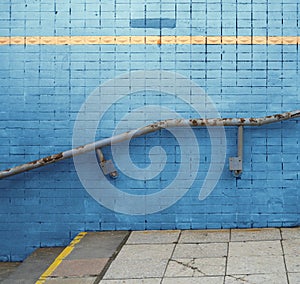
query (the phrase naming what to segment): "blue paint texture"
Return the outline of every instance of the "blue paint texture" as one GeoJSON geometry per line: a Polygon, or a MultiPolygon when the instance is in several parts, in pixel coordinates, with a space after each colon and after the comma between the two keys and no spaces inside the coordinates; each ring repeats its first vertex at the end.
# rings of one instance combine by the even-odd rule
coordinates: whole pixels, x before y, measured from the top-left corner
{"type": "Polygon", "coordinates": [[[141,18],[143,19],[131,19],[130,23],[130,27],[133,28],[151,28],[158,29],[167,28],[172,29],[176,27],[176,20],[172,19],[164,18],[155,18],[151,19],[147,18],[148,19],[141,18]]]}
{"type": "MultiPolygon", "coordinates": [[[[71,148],[74,123],[81,106],[92,91],[100,85],[117,76],[134,70],[155,69],[176,72],[192,80],[209,95],[222,117],[255,117],[278,113],[300,108],[299,76],[300,60],[299,47],[295,45],[113,45],[36,46],[0,46],[0,168],[5,169],[71,148]]],[[[72,160],[67,160],[5,179],[0,181],[0,261],[15,261],[22,260],[38,247],[66,245],[79,231],[108,230],[194,229],[299,226],[300,219],[300,120],[295,119],[286,122],[254,128],[245,128],[244,155],[244,173],[238,180],[229,172],[228,158],[236,156],[237,128],[226,128],[227,148],[225,168],[216,187],[210,196],[201,202],[198,198],[199,191],[208,170],[211,158],[211,146],[208,131],[203,128],[194,131],[199,143],[200,164],[195,181],[188,192],[177,202],[169,208],[154,214],[135,216],[117,213],[102,206],[87,193],[78,177],[72,160]]],[[[100,1],[75,0],[69,1],[13,1],[3,0],[0,5],[0,36],[85,36],[126,35],[139,36],[154,35],[279,36],[298,36],[300,4],[295,0],[243,1],[232,0],[222,1],[192,1],[188,0],[168,1],[153,0],[149,1],[132,0],[100,1]],[[160,19],[151,21],[143,19],[160,19]]],[[[163,130],[131,141],[131,160],[139,166],[144,168],[150,164],[149,152],[153,145],[163,147],[167,154],[166,166],[160,174],[150,180],[142,181],[131,179],[121,172],[119,178],[111,182],[123,191],[130,193],[143,192],[148,194],[159,191],[172,182],[177,173],[180,161],[180,148],[177,141],[168,131],[163,130]]],[[[99,124],[95,138],[100,139],[111,136],[115,127],[125,114],[136,108],[151,104],[165,106],[179,113],[187,119],[196,115],[193,105],[163,93],[145,93],[132,94],[110,107],[99,124]]],[[[111,152],[109,148],[104,150],[107,159],[111,158],[111,152]]]]}

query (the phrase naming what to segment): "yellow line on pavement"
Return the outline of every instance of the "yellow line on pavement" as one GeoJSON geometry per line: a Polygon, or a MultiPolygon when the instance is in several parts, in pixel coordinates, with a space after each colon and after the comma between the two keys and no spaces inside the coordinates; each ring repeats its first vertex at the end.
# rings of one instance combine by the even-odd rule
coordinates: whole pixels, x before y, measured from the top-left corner
{"type": "Polygon", "coordinates": [[[60,264],[64,258],[65,258],[71,253],[75,246],[77,244],[82,240],[87,233],[86,232],[82,232],[78,234],[73,240],[58,256],[54,261],[48,268],[40,277],[35,283],[36,284],[44,284],[47,279],[55,270],[60,264]]]}
{"type": "Polygon", "coordinates": [[[27,37],[0,37],[0,45],[146,45],[156,45],[167,44],[172,45],[176,44],[189,45],[236,45],[234,44],[243,45],[295,45],[300,44],[300,37],[296,36],[228,36],[29,36],[27,37]]]}

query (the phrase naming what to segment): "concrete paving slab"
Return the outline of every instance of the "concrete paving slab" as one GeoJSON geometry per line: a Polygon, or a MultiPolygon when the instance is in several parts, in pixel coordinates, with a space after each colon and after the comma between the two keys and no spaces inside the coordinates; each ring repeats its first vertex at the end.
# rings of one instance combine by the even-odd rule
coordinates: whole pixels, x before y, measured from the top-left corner
{"type": "Polygon", "coordinates": [[[288,273],[289,280],[289,284],[299,284],[300,280],[300,273],[288,273]]]}
{"type": "Polygon", "coordinates": [[[168,264],[166,272],[164,277],[189,277],[212,276],[221,276],[225,275],[226,259],[225,257],[223,258],[212,258],[190,259],[171,259],[168,264]]]}
{"type": "Polygon", "coordinates": [[[22,263],[20,262],[0,262],[0,282],[4,280],[10,276],[19,266],[22,263]]]}
{"type": "Polygon", "coordinates": [[[44,262],[49,262],[50,260],[55,259],[60,252],[65,248],[63,247],[55,247],[53,248],[39,248],[34,251],[23,263],[36,263],[36,262],[40,263],[46,261],[44,262]]]}
{"type": "MultiPolygon", "coordinates": [[[[296,229],[232,230],[236,233],[231,233],[227,230],[215,231],[153,231],[142,234],[145,232],[134,232],[125,245],[124,244],[128,236],[128,232],[116,232],[88,233],[80,242],[76,244],[72,252],[60,264],[45,283],[52,284],[58,283],[87,284],[95,283],[110,284],[124,283],[131,284],[144,283],[148,284],[181,283],[230,284],[235,283],[300,284],[300,238],[297,237],[300,228],[296,229]],[[280,232],[285,238],[282,242],[284,250],[283,254],[281,241],[278,237],[280,232]],[[101,257],[107,254],[111,257],[101,257]]],[[[3,284],[32,284],[48,267],[36,274],[36,268],[40,269],[40,260],[46,259],[50,265],[63,248],[59,249],[52,257],[52,261],[47,260],[49,253],[45,251],[41,253],[38,259],[34,253],[26,262],[32,265],[23,275],[22,270],[12,273],[15,277],[9,276],[3,284]],[[25,277],[33,274],[36,279],[25,277]]]]}
{"type": "Polygon", "coordinates": [[[179,230],[170,231],[166,230],[167,231],[136,231],[131,233],[126,243],[127,244],[169,244],[176,243],[178,240],[180,234],[179,230]]]}
{"type": "Polygon", "coordinates": [[[295,239],[291,240],[286,240],[282,241],[284,254],[287,255],[296,256],[300,256],[300,239],[295,239]]]}
{"type": "Polygon", "coordinates": [[[2,282],[1,283],[1,284],[5,283],[6,284],[31,284],[35,283],[35,280],[31,279],[19,279],[15,280],[17,279],[7,281],[7,279],[2,282]]]}
{"type": "Polygon", "coordinates": [[[244,274],[264,274],[277,273],[281,274],[285,273],[284,261],[282,256],[248,256],[242,257],[239,256],[235,257],[229,257],[227,265],[227,275],[244,274]]]}
{"type": "Polygon", "coordinates": [[[162,282],[162,284],[203,284],[223,284],[224,278],[225,277],[193,277],[195,278],[189,277],[191,278],[164,278],[162,282]]]}
{"type": "Polygon", "coordinates": [[[125,231],[116,231],[112,232],[89,232],[75,247],[71,254],[66,257],[67,260],[81,259],[96,258],[108,258],[112,256],[123,241],[128,236],[129,232],[125,231]]]}
{"type": "Polygon", "coordinates": [[[160,284],[161,282],[161,278],[149,278],[147,279],[133,279],[115,280],[102,280],[101,279],[100,284],[160,284]]]}
{"type": "Polygon", "coordinates": [[[168,262],[168,259],[159,259],[155,258],[149,259],[136,259],[132,258],[126,259],[120,259],[116,258],[108,269],[103,278],[104,279],[129,279],[136,278],[134,279],[155,278],[162,278],[168,262]]]}
{"type": "Polygon", "coordinates": [[[264,229],[232,229],[231,232],[231,241],[254,241],[273,240],[281,240],[281,238],[280,229],[274,228],[268,228],[264,229]]]}
{"type": "Polygon", "coordinates": [[[300,227],[298,228],[281,228],[282,239],[284,240],[289,239],[300,239],[300,227]]]}
{"type": "Polygon", "coordinates": [[[230,275],[225,277],[225,284],[246,284],[244,283],[251,284],[288,284],[287,278],[286,274],[254,274],[250,275],[230,275]]]}
{"type": "Polygon", "coordinates": [[[54,260],[62,251],[65,248],[61,247],[57,247],[55,248],[40,248],[33,252],[12,274],[1,283],[4,284],[12,284],[16,283],[29,284],[35,283],[39,278],[41,274],[45,271],[54,260]]]}
{"type": "Polygon", "coordinates": [[[190,258],[188,259],[195,258],[214,258],[223,257],[227,256],[227,252],[228,244],[226,243],[205,243],[203,244],[180,244],[176,245],[175,250],[173,256],[173,258],[190,258]]]}
{"type": "Polygon", "coordinates": [[[169,259],[171,256],[174,249],[175,244],[160,244],[162,245],[154,244],[139,244],[137,245],[124,245],[119,253],[117,257],[117,259],[125,259],[123,260],[130,259],[169,259]]]}
{"type": "Polygon", "coordinates": [[[230,242],[229,247],[229,256],[266,256],[283,255],[283,253],[280,241],[259,241],[261,242],[253,241],[248,241],[246,242],[230,242]]]}
{"type": "Polygon", "coordinates": [[[206,243],[219,242],[223,243],[225,242],[229,242],[230,236],[230,230],[204,230],[206,231],[200,230],[185,230],[184,232],[183,230],[180,236],[179,243],[206,243]]]}
{"type": "Polygon", "coordinates": [[[99,259],[95,258],[97,259],[89,259],[67,260],[62,260],[62,261],[55,271],[51,274],[51,277],[76,277],[95,276],[99,275],[109,260],[108,258],[99,259]]]}
{"type": "MultiPolygon", "coordinates": [[[[288,272],[299,273],[300,273],[300,256],[286,255],[285,257],[287,269],[288,272]]],[[[300,277],[299,279],[299,284],[300,282],[300,277]]]]}
{"type": "Polygon", "coordinates": [[[96,277],[91,277],[83,278],[85,277],[81,277],[79,278],[59,278],[47,279],[45,283],[46,284],[92,284],[96,281],[96,277]]]}

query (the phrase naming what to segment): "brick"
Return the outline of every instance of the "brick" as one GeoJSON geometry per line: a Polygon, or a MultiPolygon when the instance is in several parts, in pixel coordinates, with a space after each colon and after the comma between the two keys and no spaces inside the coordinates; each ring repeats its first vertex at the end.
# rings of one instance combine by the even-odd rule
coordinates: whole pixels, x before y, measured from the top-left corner
{"type": "MultiPolygon", "coordinates": [[[[144,4],[137,0],[130,2],[123,0],[116,3],[110,2],[93,3],[89,1],[69,3],[32,3],[28,6],[14,2],[0,4],[1,22],[0,37],[18,36],[13,42],[25,42],[23,36],[38,36],[27,40],[27,44],[35,40],[43,43],[58,42],[56,36],[77,36],[71,40],[59,41],[60,45],[0,45],[1,62],[0,71],[0,93],[2,98],[0,111],[1,169],[26,162],[72,147],[72,129],[78,111],[88,95],[99,85],[129,70],[160,69],[173,71],[193,79],[213,100],[223,117],[246,116],[263,116],[299,108],[297,78],[298,71],[297,30],[296,21],[298,17],[297,4],[269,1],[268,5],[260,2],[242,3],[231,1],[227,3],[181,0],[176,3],[162,3],[158,0],[144,4]],[[97,36],[103,45],[64,45],[64,43],[85,43],[88,39],[81,36],[97,36]],[[137,18],[141,28],[129,27],[137,18]],[[163,44],[159,46],[160,35],[166,36],[163,44]],[[251,46],[251,35],[262,37],[255,40],[251,46]],[[180,44],[166,44],[168,40],[175,40],[180,44]],[[209,36],[208,45],[204,44],[205,36],[209,36]],[[239,36],[238,45],[232,44],[236,42],[235,36],[239,36]],[[140,36],[131,46],[134,36],[140,36]],[[276,36],[287,36],[284,40],[276,36]],[[279,45],[278,41],[288,44],[279,45]]],[[[295,190],[299,176],[299,137],[297,120],[258,128],[245,129],[244,172],[240,180],[234,179],[228,169],[228,161],[217,186],[206,200],[199,201],[198,196],[210,164],[210,143],[208,133],[198,129],[194,131],[200,146],[200,165],[195,182],[183,198],[169,208],[148,216],[127,216],[108,210],[91,197],[84,189],[78,178],[71,160],[56,164],[1,181],[1,244],[0,260],[23,259],[35,246],[68,244],[69,238],[81,230],[103,230],[130,229],[134,230],[179,228],[183,229],[233,227],[297,225],[299,221],[296,202],[300,195],[295,190]]],[[[163,146],[168,155],[167,164],[163,172],[151,180],[145,181],[133,180],[123,175],[113,183],[125,191],[134,194],[139,191],[149,194],[157,192],[169,185],[176,176],[181,161],[179,145],[169,133],[162,131],[145,138],[133,140],[130,149],[131,159],[137,166],[147,167],[150,162],[148,154],[152,145],[163,146]]],[[[104,122],[99,124],[98,138],[110,136],[117,123],[130,111],[137,107],[158,104],[176,111],[183,117],[200,116],[191,108],[202,100],[192,97],[192,106],[176,97],[164,94],[152,94],[148,91],[119,101],[103,116],[104,122]]],[[[236,155],[236,131],[227,131],[227,157],[236,155]]],[[[129,86],[119,85],[121,91],[130,91],[129,86]]],[[[92,109],[96,112],[99,108],[95,103],[92,109]]],[[[110,97],[106,97],[103,102],[109,102],[110,97]]],[[[115,90],[106,88],[109,94],[115,90]]],[[[111,151],[105,150],[109,158],[111,151]]],[[[162,206],[167,200],[160,200],[162,206]]]]}

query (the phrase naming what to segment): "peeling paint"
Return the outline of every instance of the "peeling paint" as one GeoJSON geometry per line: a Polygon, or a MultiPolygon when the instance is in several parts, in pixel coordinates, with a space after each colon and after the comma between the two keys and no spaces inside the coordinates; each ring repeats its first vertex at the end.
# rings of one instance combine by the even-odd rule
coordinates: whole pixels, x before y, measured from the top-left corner
{"type": "Polygon", "coordinates": [[[259,118],[218,118],[204,119],[200,118],[190,119],[172,119],[160,121],[135,130],[128,131],[124,133],[92,143],[80,146],[76,148],[39,159],[25,164],[1,171],[0,172],[0,179],[2,179],[11,176],[59,161],[66,159],[92,151],[98,148],[101,148],[109,145],[114,144],[150,133],[164,128],[181,127],[192,126],[190,127],[209,126],[259,126],[263,125],[300,117],[300,110],[296,110],[294,111],[288,112],[271,116],[267,116],[259,118]]]}

